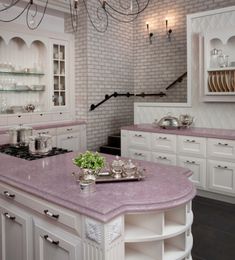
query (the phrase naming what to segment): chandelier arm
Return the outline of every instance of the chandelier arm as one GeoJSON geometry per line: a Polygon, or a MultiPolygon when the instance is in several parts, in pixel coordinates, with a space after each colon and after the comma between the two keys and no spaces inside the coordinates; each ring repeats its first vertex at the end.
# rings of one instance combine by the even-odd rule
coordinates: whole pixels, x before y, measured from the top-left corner
{"type": "MultiPolygon", "coordinates": [[[[107,5],[110,9],[119,14],[125,16],[134,16],[140,14],[142,12],[148,7],[150,0],[147,0],[146,4],[145,5],[141,10],[139,7],[140,7],[139,2],[139,0],[135,0],[138,7],[138,10],[137,12],[129,13],[125,13],[118,10],[112,6],[107,2],[105,2],[105,6],[107,5]]],[[[106,8],[105,10],[107,11],[106,8]]]]}
{"type": "Polygon", "coordinates": [[[73,31],[76,32],[78,27],[78,11],[76,7],[76,9],[72,7],[72,5],[71,0],[70,1],[70,17],[73,31]]]}
{"type": "Polygon", "coordinates": [[[25,11],[29,6],[30,4],[29,2],[20,13],[15,17],[11,19],[7,20],[0,19],[0,22],[10,22],[14,21],[20,17],[25,11]]]}
{"type": "Polygon", "coordinates": [[[4,5],[3,3],[4,7],[3,9],[0,9],[0,12],[6,11],[7,10],[14,6],[19,2],[20,2],[20,0],[16,0],[14,3],[14,0],[11,1],[11,4],[7,5],[4,5]]]}
{"type": "Polygon", "coordinates": [[[138,15],[134,16],[136,17],[132,17],[132,19],[128,20],[122,20],[116,17],[111,13],[107,10],[106,9],[107,14],[112,18],[117,21],[123,23],[130,23],[137,19],[138,15]]]}
{"type": "MultiPolygon", "coordinates": [[[[108,16],[106,11],[104,10],[105,18],[106,16],[106,21],[105,28],[102,30],[101,30],[98,28],[97,27],[92,20],[89,12],[88,9],[86,2],[86,0],[83,0],[84,5],[89,19],[94,29],[99,32],[102,33],[106,32],[108,27],[108,16]]],[[[101,1],[99,0],[99,3],[102,5],[101,1]]],[[[98,6],[97,10],[99,8],[98,6]]],[[[100,7],[101,8],[103,9],[104,8],[100,7]]]]}
{"type": "MultiPolygon", "coordinates": [[[[44,18],[48,3],[49,0],[47,0],[45,6],[41,17],[39,21],[36,26],[32,27],[30,24],[28,18],[29,20],[29,15],[30,7],[33,5],[29,2],[28,10],[27,8],[26,21],[27,25],[29,29],[34,30],[38,28],[41,23],[43,19],[44,18]]],[[[36,12],[34,16],[32,17],[35,17],[37,13],[37,6],[36,8],[36,12]]]]}

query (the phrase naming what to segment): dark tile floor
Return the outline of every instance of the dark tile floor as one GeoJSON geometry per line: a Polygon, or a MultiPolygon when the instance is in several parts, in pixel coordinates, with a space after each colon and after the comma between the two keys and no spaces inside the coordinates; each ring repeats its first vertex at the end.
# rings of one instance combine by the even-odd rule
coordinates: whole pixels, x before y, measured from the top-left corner
{"type": "Polygon", "coordinates": [[[227,203],[209,199],[197,196],[193,201],[194,223],[192,229],[194,240],[194,244],[193,248],[192,253],[193,260],[235,260],[235,205],[227,203]]]}

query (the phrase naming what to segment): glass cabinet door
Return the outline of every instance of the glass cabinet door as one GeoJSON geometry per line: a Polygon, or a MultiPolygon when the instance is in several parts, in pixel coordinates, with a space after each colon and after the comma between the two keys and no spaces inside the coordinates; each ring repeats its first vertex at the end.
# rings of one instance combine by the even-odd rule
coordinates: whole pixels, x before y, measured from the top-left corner
{"type": "Polygon", "coordinates": [[[65,78],[66,72],[66,63],[65,59],[66,55],[65,51],[65,45],[61,44],[53,44],[53,105],[58,107],[59,106],[66,106],[66,76],[65,78]]]}

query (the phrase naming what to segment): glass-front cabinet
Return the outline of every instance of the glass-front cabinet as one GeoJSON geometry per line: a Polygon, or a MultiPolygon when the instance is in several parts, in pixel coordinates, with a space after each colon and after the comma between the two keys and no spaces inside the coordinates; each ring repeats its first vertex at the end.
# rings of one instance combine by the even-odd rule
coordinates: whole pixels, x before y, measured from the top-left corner
{"type": "Polygon", "coordinates": [[[73,119],[74,102],[69,99],[74,96],[73,91],[73,68],[74,68],[72,56],[73,50],[73,36],[69,34],[57,34],[52,36],[59,36],[51,38],[46,32],[45,35],[35,33],[29,34],[20,33],[13,30],[13,32],[0,28],[0,117],[8,119],[0,120],[0,125],[7,125],[6,121],[12,122],[11,118],[18,116],[24,119],[27,114],[26,123],[37,123],[32,121],[37,118],[36,114],[39,114],[40,121],[64,120],[63,115],[66,115],[66,120],[73,119]],[[57,114],[61,115],[58,118],[57,114]]]}
{"type": "Polygon", "coordinates": [[[53,44],[53,95],[53,105],[56,106],[66,106],[66,84],[67,86],[66,77],[66,72],[67,74],[66,67],[66,58],[65,60],[66,54],[66,45],[61,43],[59,44],[53,44]]]}

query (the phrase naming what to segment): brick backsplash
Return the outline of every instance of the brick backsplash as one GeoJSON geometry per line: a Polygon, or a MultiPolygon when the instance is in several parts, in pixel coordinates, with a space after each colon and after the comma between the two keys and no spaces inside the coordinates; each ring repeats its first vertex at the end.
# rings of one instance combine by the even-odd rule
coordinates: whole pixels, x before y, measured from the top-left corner
{"type": "MultiPolygon", "coordinates": [[[[175,87],[167,91],[167,96],[162,98],[133,98],[120,97],[111,99],[94,111],[90,112],[89,108],[91,104],[99,102],[104,98],[105,94],[111,94],[115,91],[123,93],[128,92],[141,93],[139,92],[154,93],[164,91],[167,86],[179,76],[187,70],[186,57],[186,15],[189,14],[234,5],[234,0],[179,0],[175,1],[167,0],[151,0],[148,8],[131,24],[118,23],[110,19],[108,30],[104,33],[99,33],[94,30],[88,19],[82,4],[79,11],[79,25],[78,30],[75,34],[75,90],[76,118],[87,120],[87,133],[88,149],[97,150],[100,145],[106,143],[108,135],[117,132],[121,126],[133,123],[133,102],[185,102],[187,95],[186,90],[187,80],[185,79],[175,87]],[[166,16],[169,18],[169,26],[173,31],[171,41],[166,38],[165,21],[166,16]],[[149,22],[150,29],[153,33],[152,44],[149,44],[149,40],[146,28],[146,22],[149,22]]],[[[65,27],[67,32],[71,31],[70,20],[69,16],[65,21],[65,27]]]]}

